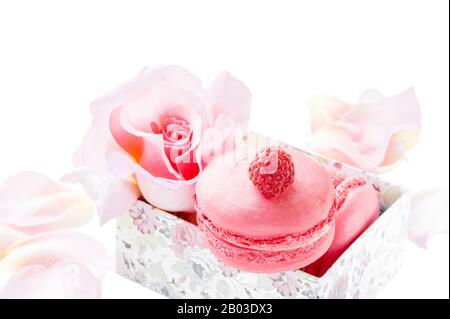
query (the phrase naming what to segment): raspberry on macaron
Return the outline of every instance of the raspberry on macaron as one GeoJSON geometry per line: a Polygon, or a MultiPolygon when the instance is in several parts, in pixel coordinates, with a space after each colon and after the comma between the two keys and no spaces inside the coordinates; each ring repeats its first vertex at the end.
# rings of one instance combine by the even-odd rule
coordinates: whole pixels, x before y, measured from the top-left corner
{"type": "Polygon", "coordinates": [[[283,192],[294,182],[295,170],[291,155],[289,154],[282,148],[277,146],[270,146],[260,151],[252,162],[249,167],[249,178],[263,196],[268,199],[272,199],[283,192]]]}

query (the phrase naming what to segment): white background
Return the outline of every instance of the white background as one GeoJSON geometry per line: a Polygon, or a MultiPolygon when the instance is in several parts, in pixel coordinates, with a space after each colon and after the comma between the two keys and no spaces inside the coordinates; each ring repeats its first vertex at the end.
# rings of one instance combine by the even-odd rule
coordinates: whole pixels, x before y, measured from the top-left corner
{"type": "MultiPolygon", "coordinates": [[[[363,90],[373,87],[388,95],[394,95],[410,86],[414,86],[423,111],[423,129],[421,144],[408,155],[408,161],[386,176],[413,189],[440,186],[448,191],[449,155],[449,31],[448,1],[279,1],[125,1],[0,1],[0,180],[22,168],[45,172],[56,179],[72,169],[71,155],[90,124],[89,102],[99,95],[134,75],[145,65],[179,64],[200,77],[207,84],[219,71],[226,69],[249,86],[254,96],[250,128],[298,146],[304,146],[309,138],[307,100],[316,93],[328,93],[350,102],[355,101],[363,90]]],[[[408,245],[405,264],[401,272],[379,296],[389,298],[414,297],[449,297],[449,237],[441,235],[432,240],[427,251],[408,245]]],[[[103,296],[115,298],[154,298],[158,295],[110,272],[104,280],[103,296]]],[[[112,255],[114,246],[114,223],[110,222],[99,231],[96,219],[85,229],[107,245],[112,255]]]]}

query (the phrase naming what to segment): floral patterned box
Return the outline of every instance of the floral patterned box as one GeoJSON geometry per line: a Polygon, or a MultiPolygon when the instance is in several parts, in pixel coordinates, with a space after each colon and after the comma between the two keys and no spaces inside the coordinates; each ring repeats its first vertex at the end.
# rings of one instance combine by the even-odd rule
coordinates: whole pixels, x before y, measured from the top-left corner
{"type": "Polygon", "coordinates": [[[216,258],[207,248],[203,235],[196,226],[174,215],[154,207],[143,201],[138,201],[132,209],[118,219],[117,230],[116,265],[119,274],[170,298],[373,298],[389,281],[396,273],[401,265],[406,237],[406,220],[409,213],[410,195],[399,186],[391,185],[375,177],[337,162],[303,152],[329,168],[340,169],[347,175],[365,176],[378,192],[383,215],[360,236],[322,277],[315,277],[299,270],[267,274],[244,272],[226,265],[216,258]]]}

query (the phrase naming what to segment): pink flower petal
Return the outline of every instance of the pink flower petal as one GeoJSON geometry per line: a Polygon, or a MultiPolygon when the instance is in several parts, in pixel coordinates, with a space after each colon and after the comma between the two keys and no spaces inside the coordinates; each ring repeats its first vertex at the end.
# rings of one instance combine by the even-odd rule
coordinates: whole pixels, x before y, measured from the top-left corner
{"type": "Polygon", "coordinates": [[[180,175],[175,169],[172,165],[167,156],[165,152],[163,139],[162,135],[145,136],[144,149],[142,157],[139,162],[139,166],[143,168],[147,171],[153,176],[160,178],[163,178],[171,180],[177,180],[182,179],[180,175]]]}
{"type": "MultiPolygon", "coordinates": [[[[76,151],[73,157],[75,167],[82,167],[93,173],[100,174],[108,174],[107,167],[105,163],[105,154],[109,151],[113,150],[118,151],[123,151],[114,140],[109,130],[109,118],[112,111],[111,105],[109,108],[103,107],[98,109],[93,115],[92,125],[83,138],[82,143],[76,151]]],[[[92,105],[96,105],[95,101],[92,105]]]]}
{"type": "MultiPolygon", "coordinates": [[[[139,87],[138,93],[127,99],[121,99],[120,103],[116,103],[111,111],[121,108],[126,109],[126,120],[129,127],[134,129],[131,133],[140,136],[135,133],[155,133],[153,129],[159,127],[164,117],[171,108],[182,106],[191,110],[200,115],[203,125],[208,126],[212,122],[211,115],[207,107],[207,96],[199,80],[185,70],[178,67],[170,66],[156,69],[145,69],[135,81],[135,85],[139,87]],[[152,123],[158,124],[152,128],[152,123]]],[[[175,116],[180,115],[175,112],[175,116]]]]}
{"type": "Polygon", "coordinates": [[[74,231],[53,231],[34,235],[11,245],[4,251],[0,261],[0,267],[10,271],[16,271],[24,267],[32,265],[41,265],[46,267],[50,267],[57,262],[64,262],[77,264],[85,266],[96,278],[100,278],[112,267],[112,260],[107,257],[105,247],[95,240],[88,236],[74,231]]]}
{"type": "Polygon", "coordinates": [[[211,112],[215,120],[220,114],[224,114],[233,120],[235,126],[239,127],[246,128],[248,124],[250,116],[250,109],[252,96],[249,90],[244,83],[231,76],[228,72],[223,72],[217,76],[208,89],[208,94],[211,100],[211,112]]]}
{"type": "Polygon", "coordinates": [[[173,181],[168,179],[158,178],[153,176],[148,172],[140,167],[136,173],[136,176],[138,184],[144,198],[151,204],[161,209],[172,212],[187,211],[194,212],[194,201],[193,199],[195,187],[195,183],[198,177],[195,178],[188,181],[173,181]]]}
{"type": "Polygon", "coordinates": [[[0,226],[0,256],[2,256],[3,252],[4,251],[11,245],[14,243],[24,239],[28,236],[27,235],[23,233],[10,228],[11,227],[0,226]]]}
{"type": "Polygon", "coordinates": [[[409,89],[391,98],[385,98],[377,90],[370,90],[364,93],[356,105],[345,104],[329,97],[317,98],[310,104],[313,136],[311,143],[311,148],[318,153],[366,170],[372,171],[382,166],[392,165],[404,157],[404,153],[417,143],[420,130],[420,109],[413,89],[409,89]]]}
{"type": "Polygon", "coordinates": [[[326,95],[322,95],[320,96],[314,97],[310,100],[309,104],[311,116],[311,130],[313,134],[322,128],[326,128],[334,122],[338,120],[340,116],[349,110],[350,106],[343,102],[333,97],[326,95]]]}
{"type": "Polygon", "coordinates": [[[208,98],[203,88],[201,93],[178,88],[176,90],[169,82],[165,82],[158,87],[157,103],[155,106],[157,113],[160,117],[162,119],[172,116],[181,118],[192,124],[194,120],[191,116],[199,116],[200,118],[202,130],[212,125],[213,119],[211,111],[208,107],[208,98]],[[181,110],[184,114],[180,114],[181,110]]]}
{"type": "Polygon", "coordinates": [[[73,190],[63,185],[52,180],[43,174],[27,171],[23,171],[6,179],[0,188],[0,224],[4,224],[19,231],[32,234],[38,232],[46,231],[54,229],[78,226],[86,222],[91,218],[93,211],[93,207],[92,203],[84,193],[73,190]]]}
{"type": "Polygon", "coordinates": [[[176,163],[177,169],[182,177],[183,175],[183,180],[189,180],[193,179],[197,177],[201,171],[201,167],[195,157],[195,152],[187,152],[182,156],[178,157],[176,163]]]}
{"type": "Polygon", "coordinates": [[[6,284],[0,292],[0,299],[52,299],[95,298],[99,298],[101,294],[101,283],[85,266],[78,264],[63,262],[58,262],[48,267],[41,265],[35,265],[27,266],[19,270],[11,276],[6,284]]]}
{"type": "Polygon", "coordinates": [[[245,132],[241,129],[235,127],[233,120],[226,115],[222,114],[219,114],[215,121],[214,126],[206,130],[200,148],[204,165],[212,161],[216,157],[221,155],[236,148],[239,140],[245,132]]]}
{"type": "Polygon", "coordinates": [[[113,176],[100,176],[92,175],[84,170],[65,175],[62,180],[73,183],[80,183],[86,192],[94,202],[99,215],[101,224],[105,223],[109,220],[125,213],[129,210],[140,196],[141,194],[135,181],[131,178],[117,178],[113,176]]]}
{"type": "MultiPolygon", "coordinates": [[[[167,149],[166,154],[170,162],[173,163],[176,169],[179,179],[188,180],[195,178],[201,172],[201,164],[197,155],[196,156],[196,151],[199,146],[205,127],[209,126],[209,122],[205,125],[200,114],[194,111],[194,107],[178,106],[165,109],[162,117],[167,118],[173,117],[182,119],[189,123],[191,134],[189,143],[183,147],[170,146],[166,141],[165,145],[167,149]]],[[[156,176],[150,169],[149,172],[156,176]]]]}
{"type": "Polygon", "coordinates": [[[137,131],[139,135],[135,134],[123,127],[126,125],[130,127],[129,120],[125,115],[129,115],[123,113],[124,108],[116,108],[111,112],[109,120],[109,128],[113,137],[116,142],[124,151],[135,159],[135,161],[139,161],[142,155],[143,149],[144,148],[142,135],[146,133],[137,131]],[[127,121],[126,124],[123,122],[127,121]]]}
{"type": "Polygon", "coordinates": [[[141,194],[135,181],[127,179],[108,179],[103,181],[103,191],[97,202],[97,209],[100,219],[101,225],[111,219],[119,216],[128,211],[140,196],[141,194]]]}
{"type": "Polygon", "coordinates": [[[446,192],[440,189],[428,189],[412,195],[411,209],[408,221],[408,238],[418,246],[425,249],[430,238],[441,233],[448,234],[449,220],[449,204],[448,191],[446,192]]]}
{"type": "Polygon", "coordinates": [[[129,155],[125,153],[112,150],[106,152],[106,163],[108,171],[112,176],[119,178],[129,178],[136,170],[136,165],[137,165],[129,155]]]}
{"type": "Polygon", "coordinates": [[[153,69],[146,68],[146,81],[149,87],[155,88],[158,92],[159,105],[163,106],[178,104],[178,102],[184,102],[180,105],[185,105],[186,101],[200,114],[205,125],[210,125],[212,119],[209,111],[207,107],[208,96],[202,85],[201,80],[185,69],[178,66],[161,66],[161,67],[153,69]]]}

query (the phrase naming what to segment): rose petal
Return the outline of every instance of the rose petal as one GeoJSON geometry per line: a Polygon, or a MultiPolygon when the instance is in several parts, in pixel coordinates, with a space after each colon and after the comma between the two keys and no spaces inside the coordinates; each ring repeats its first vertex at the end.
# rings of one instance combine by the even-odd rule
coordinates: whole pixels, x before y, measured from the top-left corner
{"type": "Polygon", "coordinates": [[[183,155],[176,158],[176,165],[177,169],[182,177],[183,175],[183,180],[190,180],[195,178],[199,175],[201,171],[201,167],[195,156],[195,152],[189,151],[183,155]]]}
{"type": "Polygon", "coordinates": [[[94,202],[102,225],[111,219],[119,216],[127,212],[141,195],[136,183],[132,178],[117,178],[113,176],[98,176],[89,174],[87,171],[81,170],[67,175],[63,177],[64,181],[75,183],[80,183],[86,192],[94,202]]]}
{"type": "Polygon", "coordinates": [[[154,69],[147,69],[146,78],[148,85],[158,89],[159,104],[165,106],[166,103],[181,102],[183,106],[188,101],[196,103],[190,103],[193,108],[201,115],[203,121],[206,126],[210,125],[212,122],[211,114],[207,107],[208,96],[202,85],[201,80],[185,69],[177,66],[164,66],[154,69]],[[189,97],[185,96],[189,93],[189,97]]]}
{"type": "Polygon", "coordinates": [[[411,209],[408,221],[408,238],[418,246],[425,249],[430,238],[437,234],[442,233],[448,234],[449,216],[449,204],[448,191],[446,192],[440,189],[429,189],[415,193],[412,196],[411,209]]]}
{"type": "Polygon", "coordinates": [[[101,278],[112,266],[112,260],[106,256],[106,251],[105,247],[95,240],[88,236],[74,231],[69,231],[54,231],[35,235],[10,245],[0,256],[0,267],[9,271],[16,271],[24,267],[31,265],[40,265],[49,267],[58,262],[64,261],[65,262],[83,265],[97,278],[101,278]]]}
{"type": "Polygon", "coordinates": [[[252,96],[249,90],[244,83],[231,76],[228,72],[223,72],[217,76],[208,89],[208,94],[211,100],[211,110],[214,120],[221,114],[224,114],[233,120],[235,126],[239,127],[246,128],[248,124],[250,116],[250,109],[252,96]]]}
{"type": "Polygon", "coordinates": [[[102,186],[100,186],[100,194],[97,201],[97,211],[99,215],[101,224],[105,223],[109,220],[119,216],[127,212],[133,205],[140,196],[141,194],[137,186],[136,182],[129,179],[121,179],[107,178],[102,180],[102,186]],[[101,192],[102,187],[105,192],[101,192]]]}
{"type": "Polygon", "coordinates": [[[99,280],[93,276],[91,272],[85,266],[77,264],[64,262],[59,262],[48,267],[41,265],[33,265],[24,267],[12,275],[4,287],[0,292],[0,299],[41,299],[94,298],[99,298],[101,294],[101,284],[99,280]]]}
{"type": "Polygon", "coordinates": [[[166,82],[158,87],[158,93],[157,97],[158,101],[155,106],[157,113],[160,117],[160,120],[173,116],[174,117],[183,119],[192,124],[194,120],[191,116],[199,116],[202,129],[203,130],[213,124],[213,119],[212,114],[208,106],[208,102],[205,90],[201,95],[194,94],[196,93],[182,89],[175,89],[168,83],[166,82]],[[179,114],[180,110],[185,114],[179,114]]]}
{"type": "Polygon", "coordinates": [[[238,132],[243,133],[242,131],[235,127],[233,120],[226,115],[220,114],[216,119],[213,127],[207,129],[204,134],[200,147],[202,156],[202,160],[205,165],[213,160],[214,158],[234,149],[236,142],[239,138],[238,132]]]}
{"type": "Polygon", "coordinates": [[[207,107],[207,96],[199,80],[185,70],[174,66],[170,66],[152,70],[148,68],[142,75],[140,80],[145,83],[145,87],[139,98],[131,99],[116,105],[114,109],[119,108],[125,108],[130,126],[134,128],[136,132],[153,133],[153,128],[160,127],[161,121],[166,111],[173,107],[180,106],[186,107],[199,114],[205,127],[209,126],[212,121],[211,115],[207,107]],[[152,128],[152,123],[158,124],[152,128]]]}
{"type": "MultiPolygon", "coordinates": [[[[173,117],[185,120],[189,124],[191,132],[191,136],[189,144],[181,148],[166,145],[168,149],[166,153],[170,162],[173,163],[177,171],[178,179],[185,180],[189,180],[196,177],[201,172],[201,164],[198,157],[196,155],[196,151],[199,146],[204,130],[202,119],[200,115],[191,107],[187,107],[185,106],[176,106],[168,108],[160,115],[164,118],[168,118],[173,117]]],[[[148,170],[152,175],[157,176],[152,170],[148,170]]]]}
{"type": "Polygon", "coordinates": [[[155,135],[151,136],[146,136],[144,144],[145,146],[142,157],[138,165],[148,171],[151,175],[159,178],[163,178],[171,180],[181,180],[181,176],[175,169],[172,165],[167,156],[165,152],[163,139],[162,135],[155,135]]]}
{"type": "Polygon", "coordinates": [[[27,235],[23,233],[10,228],[11,227],[0,226],[0,257],[4,251],[11,245],[14,243],[24,239],[28,236],[27,235]]]}
{"type": "Polygon", "coordinates": [[[361,95],[358,100],[357,104],[366,104],[377,103],[382,102],[385,98],[385,96],[381,94],[382,93],[375,89],[369,89],[364,92],[361,95]]]}
{"type": "Polygon", "coordinates": [[[161,209],[172,212],[187,211],[194,211],[194,204],[193,195],[194,197],[195,184],[197,177],[188,181],[173,181],[166,179],[154,177],[147,171],[141,168],[139,168],[136,173],[137,182],[144,198],[151,204],[161,209]]]}
{"type": "MultiPolygon", "coordinates": [[[[111,105],[109,108],[104,107],[97,110],[93,115],[92,125],[83,138],[82,143],[76,151],[73,157],[73,160],[75,167],[82,167],[89,170],[90,172],[98,174],[108,174],[107,167],[105,163],[105,154],[109,151],[113,150],[118,151],[122,151],[122,150],[113,139],[109,129],[109,118],[112,111],[111,105]]],[[[92,104],[95,105],[96,101],[92,104]]]]}
{"type": "Polygon", "coordinates": [[[93,213],[93,207],[92,203],[84,193],[73,190],[61,184],[54,181],[42,174],[29,171],[22,171],[8,178],[7,178],[0,188],[0,223],[8,225],[8,226],[29,234],[60,228],[64,228],[78,226],[88,221],[91,217],[93,213]]]}
{"type": "Polygon", "coordinates": [[[380,166],[383,168],[389,166],[394,165],[400,161],[404,158],[405,152],[411,149],[418,144],[420,137],[420,131],[400,131],[393,134],[390,139],[384,159],[380,166]]]}
{"type": "Polygon", "coordinates": [[[136,164],[129,155],[123,152],[111,151],[106,152],[106,162],[107,168],[110,174],[115,177],[120,178],[129,178],[136,170],[136,164]]]}
{"type": "Polygon", "coordinates": [[[111,113],[109,120],[109,129],[116,143],[138,162],[141,158],[144,146],[142,136],[149,132],[141,132],[136,130],[137,134],[133,134],[134,130],[129,123],[129,119],[124,111],[124,108],[115,108],[111,113]],[[132,130],[133,129],[133,132],[129,132],[132,130]]]}
{"type": "Polygon", "coordinates": [[[313,134],[322,128],[326,128],[334,122],[338,120],[340,116],[346,112],[350,107],[350,106],[339,100],[333,97],[326,95],[322,95],[320,96],[314,97],[310,100],[309,105],[311,116],[311,130],[313,134]]]}
{"type": "Polygon", "coordinates": [[[313,138],[311,142],[311,148],[316,152],[366,170],[372,171],[381,166],[391,165],[403,157],[405,152],[417,143],[420,129],[420,109],[413,89],[411,88],[393,97],[385,98],[376,90],[370,90],[364,93],[360,99],[361,104],[347,105],[327,97],[314,99],[311,108],[313,138]]]}
{"type": "MultiPolygon", "coordinates": [[[[123,108],[118,108],[112,112],[110,119],[110,130],[116,141],[128,154],[134,156],[134,160],[138,162],[148,170],[160,177],[173,178],[177,176],[177,174],[171,165],[164,151],[164,146],[162,134],[155,134],[143,132],[135,129],[129,121],[129,115],[123,108]]],[[[113,158],[107,158],[107,162],[111,160],[113,158]]],[[[108,166],[114,166],[110,162],[108,166]]]]}

